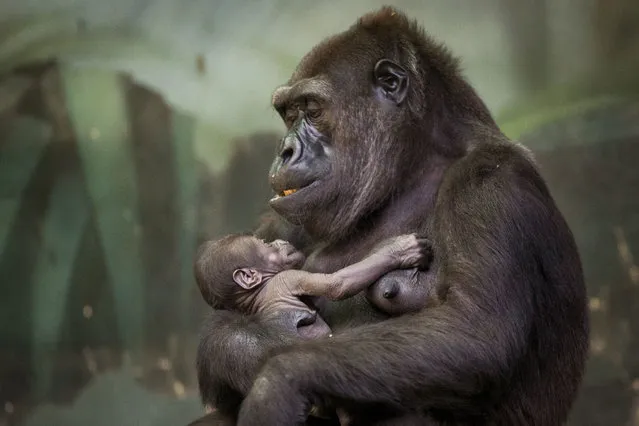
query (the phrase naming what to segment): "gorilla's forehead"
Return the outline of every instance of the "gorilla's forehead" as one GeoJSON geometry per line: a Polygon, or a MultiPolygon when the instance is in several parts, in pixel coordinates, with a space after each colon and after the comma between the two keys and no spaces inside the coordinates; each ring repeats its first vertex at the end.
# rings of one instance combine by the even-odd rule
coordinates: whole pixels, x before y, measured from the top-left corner
{"type": "Polygon", "coordinates": [[[332,98],[332,87],[326,75],[321,74],[313,77],[305,78],[289,84],[283,85],[275,89],[272,95],[272,104],[275,106],[280,106],[300,97],[313,96],[328,99],[332,98]]]}
{"type": "Polygon", "coordinates": [[[289,85],[322,74],[327,81],[334,85],[344,83],[351,87],[356,83],[368,76],[376,62],[380,59],[387,56],[384,49],[373,34],[363,31],[357,26],[344,32],[325,39],[318,44],[306,55],[302,59],[295,70],[288,83],[289,85]]]}
{"type": "Polygon", "coordinates": [[[327,38],[321,41],[312,48],[301,60],[298,65],[289,82],[298,80],[310,77],[333,67],[337,59],[344,56],[345,50],[348,50],[348,46],[352,44],[348,42],[352,37],[351,31],[346,31],[327,38]]]}

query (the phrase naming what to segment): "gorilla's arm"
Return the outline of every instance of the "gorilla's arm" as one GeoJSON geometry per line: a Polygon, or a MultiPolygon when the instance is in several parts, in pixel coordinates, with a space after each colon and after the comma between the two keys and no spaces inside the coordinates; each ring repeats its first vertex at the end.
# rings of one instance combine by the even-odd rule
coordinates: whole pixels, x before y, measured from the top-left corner
{"type": "MultiPolygon", "coordinates": [[[[462,160],[455,177],[444,180],[435,209],[435,225],[432,230],[436,253],[435,266],[442,304],[417,313],[354,329],[336,336],[329,342],[309,342],[283,349],[265,364],[240,410],[238,425],[293,425],[305,418],[309,397],[319,394],[356,402],[382,404],[401,409],[444,408],[473,415],[472,409],[479,410],[485,398],[500,398],[490,392],[506,388],[517,366],[531,350],[529,343],[536,321],[547,321],[538,317],[536,294],[557,295],[557,290],[548,289],[549,260],[563,262],[561,278],[571,282],[580,271],[563,265],[574,265],[574,259],[561,259],[575,253],[570,233],[539,177],[529,164],[518,162],[517,168],[526,168],[524,173],[505,162],[494,164],[467,164],[462,160]]],[[[562,326],[545,324],[545,329],[562,326]]],[[[575,323],[571,316],[565,323],[575,323]]],[[[574,311],[562,315],[577,315],[574,311]]]]}
{"type": "MultiPolygon", "coordinates": [[[[202,402],[214,408],[215,412],[205,415],[187,426],[232,426],[236,425],[238,411],[244,397],[251,388],[260,366],[272,351],[298,341],[294,325],[301,321],[308,320],[306,312],[292,312],[283,317],[273,318],[266,318],[262,316],[243,316],[235,312],[215,310],[206,321],[197,354],[197,368],[199,389],[202,402]]],[[[334,421],[311,417],[305,424],[309,426],[335,426],[334,421]]]]}
{"type": "Polygon", "coordinates": [[[428,265],[431,257],[430,252],[431,248],[430,243],[427,239],[419,238],[414,234],[408,234],[387,239],[375,250],[371,254],[360,261],[329,274],[292,270],[281,272],[280,276],[287,277],[282,280],[293,294],[297,296],[324,296],[331,300],[342,300],[353,296],[363,291],[385,274],[393,270],[403,268],[416,268],[422,265],[428,265]]]}
{"type": "Polygon", "coordinates": [[[265,318],[261,316],[245,316],[235,312],[220,310],[214,310],[205,322],[198,349],[196,360],[200,393],[203,402],[219,409],[221,404],[240,398],[248,392],[257,373],[259,365],[264,361],[269,351],[289,344],[295,341],[294,329],[290,328],[303,318],[292,318],[290,315],[302,315],[306,313],[293,313],[277,318],[265,318]],[[231,393],[238,394],[238,398],[229,398],[231,393]]]}
{"type": "MultiPolygon", "coordinates": [[[[236,312],[220,310],[214,310],[204,323],[196,357],[198,383],[202,402],[216,409],[216,413],[211,414],[198,420],[193,424],[203,424],[218,425],[235,424],[235,418],[243,397],[250,389],[259,367],[267,357],[268,351],[288,345],[296,341],[296,323],[312,320],[307,312],[287,312],[275,318],[270,318],[263,315],[243,315],[236,312]]],[[[260,224],[254,234],[267,240],[285,239],[300,249],[308,248],[310,240],[302,229],[291,224],[269,211],[261,216],[260,224]]]]}

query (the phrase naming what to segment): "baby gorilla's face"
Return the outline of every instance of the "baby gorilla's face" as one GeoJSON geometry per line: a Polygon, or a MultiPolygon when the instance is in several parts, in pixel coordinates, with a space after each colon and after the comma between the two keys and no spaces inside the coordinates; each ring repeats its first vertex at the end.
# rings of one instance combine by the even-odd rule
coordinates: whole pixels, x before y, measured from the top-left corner
{"type": "Polygon", "coordinates": [[[262,240],[256,239],[257,250],[259,255],[267,267],[274,272],[277,272],[290,269],[296,269],[301,267],[305,260],[305,256],[292,245],[286,241],[282,240],[278,240],[268,243],[262,240]]]}

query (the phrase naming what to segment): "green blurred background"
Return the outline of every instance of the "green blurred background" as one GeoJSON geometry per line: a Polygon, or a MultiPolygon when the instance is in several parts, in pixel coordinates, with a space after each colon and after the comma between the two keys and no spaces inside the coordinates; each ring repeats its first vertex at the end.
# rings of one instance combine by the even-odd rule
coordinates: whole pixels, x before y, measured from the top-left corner
{"type": "Polygon", "coordinates": [[[639,92],[639,2],[635,0],[424,0],[382,1],[233,0],[0,0],[0,426],[181,425],[201,414],[194,374],[194,352],[200,324],[207,311],[192,280],[191,261],[198,241],[252,228],[270,195],[265,176],[283,126],[269,105],[271,89],[286,80],[302,55],[324,36],[345,29],[360,15],[387,2],[406,10],[462,58],[466,74],[493,111],[505,133],[533,149],[557,200],[576,234],[587,276],[593,325],[591,357],[584,386],[573,414],[571,425],[639,425],[639,92]]]}

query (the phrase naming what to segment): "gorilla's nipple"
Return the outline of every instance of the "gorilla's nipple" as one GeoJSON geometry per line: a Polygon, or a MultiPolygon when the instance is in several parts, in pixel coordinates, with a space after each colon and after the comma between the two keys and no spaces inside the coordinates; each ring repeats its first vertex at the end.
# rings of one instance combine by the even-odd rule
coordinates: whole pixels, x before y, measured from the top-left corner
{"type": "Polygon", "coordinates": [[[392,283],[391,285],[387,285],[384,290],[383,293],[383,297],[387,299],[389,299],[393,298],[397,295],[399,291],[399,287],[397,283],[392,283]]]}

